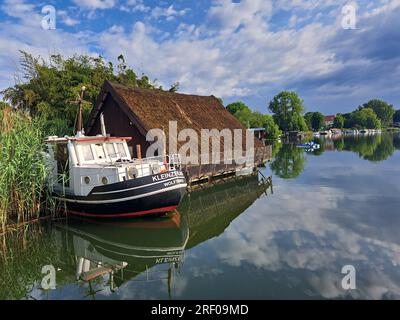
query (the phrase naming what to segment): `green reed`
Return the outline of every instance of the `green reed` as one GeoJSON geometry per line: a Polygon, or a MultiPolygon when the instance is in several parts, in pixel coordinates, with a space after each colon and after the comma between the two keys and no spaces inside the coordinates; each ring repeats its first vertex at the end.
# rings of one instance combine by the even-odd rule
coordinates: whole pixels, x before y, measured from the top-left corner
{"type": "Polygon", "coordinates": [[[38,218],[41,211],[46,207],[47,203],[50,198],[43,196],[45,191],[45,183],[48,172],[46,168],[44,154],[43,156],[44,146],[43,120],[37,119],[33,119],[23,112],[8,108],[4,108],[0,110],[0,221],[2,232],[6,229],[7,225],[14,224],[18,225],[25,222],[38,218]]]}

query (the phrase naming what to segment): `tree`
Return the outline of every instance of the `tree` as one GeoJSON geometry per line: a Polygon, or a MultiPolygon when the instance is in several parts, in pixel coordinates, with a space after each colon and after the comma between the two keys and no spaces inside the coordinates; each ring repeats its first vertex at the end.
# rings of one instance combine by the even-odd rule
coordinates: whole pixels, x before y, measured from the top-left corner
{"type": "Polygon", "coordinates": [[[250,118],[250,127],[253,128],[259,128],[264,127],[265,119],[265,115],[260,112],[256,111],[254,112],[252,112],[250,118]]]}
{"type": "Polygon", "coordinates": [[[336,128],[342,129],[343,128],[345,123],[345,119],[343,115],[341,114],[337,114],[335,119],[334,120],[333,126],[336,128]]]}
{"type": "Polygon", "coordinates": [[[283,91],[277,95],[270,101],[269,106],[269,110],[273,113],[273,117],[275,122],[279,127],[283,131],[302,131],[307,130],[307,126],[303,117],[304,107],[303,102],[295,92],[283,91]]]}
{"type": "Polygon", "coordinates": [[[237,111],[234,115],[237,119],[237,120],[241,122],[244,127],[249,128],[251,127],[251,123],[250,121],[252,116],[252,112],[246,105],[246,108],[241,109],[237,111]]]}
{"type": "Polygon", "coordinates": [[[307,126],[309,130],[312,130],[312,120],[313,112],[308,112],[304,115],[304,119],[307,126]]]}
{"type": "Polygon", "coordinates": [[[226,106],[226,108],[230,113],[234,115],[238,112],[244,109],[250,109],[246,104],[240,101],[238,101],[233,103],[232,103],[226,106]]]}
{"type": "Polygon", "coordinates": [[[267,139],[269,139],[273,140],[279,138],[282,133],[278,126],[274,121],[272,116],[268,115],[264,115],[264,121],[263,126],[265,129],[267,135],[267,139]]]}
{"type": "Polygon", "coordinates": [[[350,116],[350,122],[352,127],[361,128],[375,129],[381,127],[381,122],[373,110],[369,108],[362,108],[362,109],[352,112],[350,116]]]}
{"type": "Polygon", "coordinates": [[[282,134],[277,125],[276,125],[272,116],[263,114],[257,111],[253,112],[247,105],[242,102],[238,101],[227,106],[227,110],[231,113],[247,128],[265,128],[268,139],[276,139],[282,134]]]}
{"type": "Polygon", "coordinates": [[[312,116],[311,123],[312,125],[312,129],[315,131],[319,131],[325,124],[325,118],[323,114],[319,112],[314,112],[312,116]]]}
{"type": "Polygon", "coordinates": [[[393,122],[395,123],[399,123],[400,121],[400,109],[396,111],[395,112],[393,118],[393,122]]]}
{"type": "Polygon", "coordinates": [[[86,119],[92,107],[96,100],[104,81],[108,80],[125,85],[151,89],[161,89],[145,75],[138,76],[134,71],[127,66],[123,55],[119,55],[117,68],[110,62],[106,62],[101,56],[95,57],[84,55],[76,55],[66,59],[58,54],[51,55],[47,62],[24,51],[20,51],[21,55],[20,63],[21,77],[24,81],[16,84],[0,92],[11,105],[17,108],[28,110],[32,116],[40,116],[56,122],[60,120],[67,124],[71,132],[74,125],[77,106],[70,102],[75,100],[82,86],[86,86],[85,99],[88,103],[84,104],[84,119],[86,119]]]}
{"type": "Polygon", "coordinates": [[[377,99],[373,99],[363,105],[361,108],[369,108],[373,110],[376,114],[378,118],[381,122],[383,126],[388,126],[392,123],[393,119],[393,116],[395,112],[393,105],[391,105],[384,101],[377,99]]]}

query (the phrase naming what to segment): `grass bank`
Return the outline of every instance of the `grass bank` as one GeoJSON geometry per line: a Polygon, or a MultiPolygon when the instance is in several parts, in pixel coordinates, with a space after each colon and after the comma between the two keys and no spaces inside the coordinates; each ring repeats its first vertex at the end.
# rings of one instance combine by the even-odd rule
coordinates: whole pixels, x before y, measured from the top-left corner
{"type": "Polygon", "coordinates": [[[3,233],[9,225],[18,225],[39,217],[40,212],[42,212],[51,200],[47,197],[43,197],[45,189],[45,181],[47,177],[47,170],[45,164],[45,160],[42,154],[44,150],[44,123],[39,119],[33,119],[23,112],[14,110],[9,108],[2,108],[0,111],[0,222],[3,233]]]}

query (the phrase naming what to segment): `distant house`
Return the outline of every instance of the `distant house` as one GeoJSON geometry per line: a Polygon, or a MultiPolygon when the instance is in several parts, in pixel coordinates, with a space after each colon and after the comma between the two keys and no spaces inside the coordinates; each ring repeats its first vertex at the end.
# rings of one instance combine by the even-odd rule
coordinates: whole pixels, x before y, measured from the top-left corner
{"type": "Polygon", "coordinates": [[[325,119],[325,127],[329,128],[333,126],[334,122],[334,121],[336,117],[335,115],[328,115],[324,117],[325,119]]]}
{"type": "MultiPolygon", "coordinates": [[[[101,127],[100,114],[103,113],[107,132],[112,136],[125,136],[132,137],[129,147],[133,157],[138,157],[136,146],[140,145],[141,152],[144,156],[151,142],[146,141],[146,134],[151,129],[163,129],[168,140],[169,132],[169,121],[177,121],[177,131],[189,128],[195,130],[199,137],[200,146],[201,129],[216,129],[220,131],[226,128],[231,130],[238,129],[243,129],[242,140],[244,147],[246,140],[246,128],[231,114],[225,108],[215,96],[201,96],[146,89],[135,87],[129,87],[107,81],[103,85],[96,103],[91,112],[85,129],[86,135],[96,135],[101,133],[101,127]]],[[[190,176],[200,177],[204,175],[210,175],[210,171],[219,173],[235,169],[235,165],[231,166],[223,163],[223,155],[220,167],[200,165],[196,167],[191,166],[186,168],[190,176]]],[[[254,139],[256,165],[271,159],[271,150],[263,145],[258,139],[254,139]]],[[[178,150],[185,142],[177,141],[178,150]]],[[[169,141],[166,141],[166,150],[168,154],[169,141]]]]}

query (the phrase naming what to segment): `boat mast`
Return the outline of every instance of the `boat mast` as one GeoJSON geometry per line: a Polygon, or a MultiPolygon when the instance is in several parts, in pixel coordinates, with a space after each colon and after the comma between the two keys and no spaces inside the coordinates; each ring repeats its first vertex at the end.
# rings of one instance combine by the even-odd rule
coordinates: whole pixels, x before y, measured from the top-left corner
{"type": "Polygon", "coordinates": [[[78,100],[74,102],[78,103],[79,109],[78,107],[78,112],[76,126],[76,131],[75,133],[77,137],[85,135],[84,134],[83,127],[82,112],[83,108],[82,107],[84,100],[84,93],[87,87],[83,86],[82,85],[80,93],[78,97],[78,100]]]}

